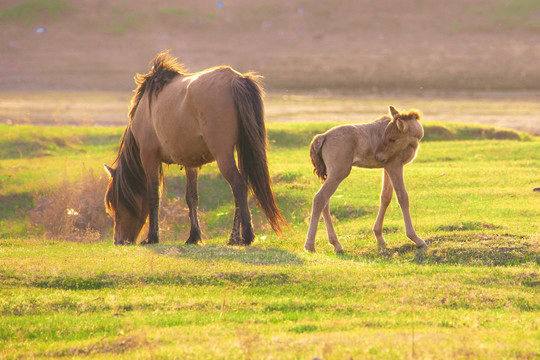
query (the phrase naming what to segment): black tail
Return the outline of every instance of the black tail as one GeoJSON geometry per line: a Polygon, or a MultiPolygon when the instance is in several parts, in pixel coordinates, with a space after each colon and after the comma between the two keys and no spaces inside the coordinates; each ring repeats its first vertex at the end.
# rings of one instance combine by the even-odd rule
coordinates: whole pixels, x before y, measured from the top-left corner
{"type": "Polygon", "coordinates": [[[258,76],[251,74],[245,74],[234,78],[232,86],[233,97],[238,117],[239,139],[237,147],[239,168],[261,209],[267,218],[273,230],[279,234],[282,234],[281,224],[288,224],[277,207],[269,174],[266,152],[266,143],[267,137],[264,118],[263,98],[263,90],[258,81],[258,76]]]}
{"type": "Polygon", "coordinates": [[[314,168],[313,172],[317,175],[322,183],[324,183],[327,177],[327,170],[326,165],[322,157],[321,151],[324,144],[326,138],[323,133],[323,135],[316,135],[313,139],[310,145],[310,157],[314,168]]]}

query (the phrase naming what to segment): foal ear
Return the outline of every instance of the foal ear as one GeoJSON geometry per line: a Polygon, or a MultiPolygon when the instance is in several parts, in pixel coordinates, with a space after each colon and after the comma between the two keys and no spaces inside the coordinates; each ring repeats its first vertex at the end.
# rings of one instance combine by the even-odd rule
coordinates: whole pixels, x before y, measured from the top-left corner
{"type": "Polygon", "coordinates": [[[393,118],[395,119],[399,114],[399,112],[394,108],[396,107],[390,106],[389,107],[389,111],[392,117],[393,118]]]}
{"type": "Polygon", "coordinates": [[[115,171],[116,170],[112,168],[105,164],[104,165],[105,171],[108,173],[109,177],[113,178],[115,171]]]}
{"type": "Polygon", "coordinates": [[[401,119],[399,119],[396,121],[396,125],[398,129],[401,133],[403,133],[407,132],[408,128],[408,125],[406,121],[401,119]]]}

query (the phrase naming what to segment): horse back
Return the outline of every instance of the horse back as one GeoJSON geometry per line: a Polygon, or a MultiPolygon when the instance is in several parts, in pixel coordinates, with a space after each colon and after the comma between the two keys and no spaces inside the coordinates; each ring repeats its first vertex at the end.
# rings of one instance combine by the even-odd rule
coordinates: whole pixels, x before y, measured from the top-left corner
{"type": "Polygon", "coordinates": [[[153,151],[158,151],[163,162],[174,163],[190,167],[199,167],[214,160],[216,151],[220,151],[224,144],[232,149],[238,137],[235,111],[231,88],[232,79],[237,73],[227,67],[218,67],[203,72],[177,77],[169,82],[153,101],[150,109],[148,94],[143,97],[132,122],[132,126],[137,137],[153,151]]]}

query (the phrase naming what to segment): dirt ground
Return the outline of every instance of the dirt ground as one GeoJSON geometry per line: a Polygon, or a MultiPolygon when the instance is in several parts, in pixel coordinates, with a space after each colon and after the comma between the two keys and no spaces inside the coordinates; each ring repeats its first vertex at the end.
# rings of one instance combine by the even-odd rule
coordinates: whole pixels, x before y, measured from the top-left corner
{"type": "MultiPolygon", "coordinates": [[[[532,116],[530,127],[538,129],[540,119],[537,111],[530,114],[540,90],[540,6],[528,0],[457,0],[453,1],[403,0],[344,0],[322,1],[237,0],[233,1],[165,0],[157,4],[140,0],[107,2],[103,0],[81,2],[54,0],[69,6],[57,13],[42,11],[34,18],[1,16],[22,1],[4,0],[0,8],[0,121],[42,120],[26,115],[42,105],[45,98],[53,102],[42,106],[54,108],[45,113],[48,123],[59,122],[71,96],[77,97],[77,103],[85,102],[85,94],[95,92],[89,104],[99,108],[83,109],[83,116],[74,117],[81,123],[118,123],[112,119],[124,119],[135,72],[147,72],[149,62],[157,52],[167,49],[192,71],[199,71],[218,64],[227,64],[242,72],[255,70],[265,77],[264,84],[270,94],[288,95],[301,93],[326,97],[339,95],[362,99],[432,99],[437,103],[440,99],[467,100],[478,97],[506,101],[516,108],[516,118],[532,116]],[[120,106],[123,100],[126,105],[109,116],[100,115],[120,106]],[[15,117],[13,107],[25,108],[15,117]],[[39,100],[42,92],[50,93],[39,100]]],[[[488,122],[498,122],[494,112],[488,122]]],[[[403,106],[421,106],[403,101],[403,106]]],[[[379,115],[385,108],[372,110],[379,115]]],[[[473,118],[475,114],[470,114],[462,119],[473,118]]]]}
{"type": "MultiPolygon", "coordinates": [[[[394,89],[415,92],[426,90],[540,90],[540,7],[533,4],[524,10],[515,6],[531,1],[465,0],[446,1],[410,0],[342,0],[324,1],[236,0],[232,1],[168,0],[155,2],[122,0],[112,2],[97,0],[69,3],[71,7],[55,16],[44,13],[33,21],[22,19],[3,19],[0,24],[0,90],[131,90],[134,72],[146,72],[149,61],[159,51],[168,49],[194,72],[219,64],[229,64],[241,71],[255,70],[265,76],[267,88],[277,90],[305,90],[330,89],[374,92],[394,89]]],[[[0,9],[6,9],[22,1],[3,0],[0,9]]]]}

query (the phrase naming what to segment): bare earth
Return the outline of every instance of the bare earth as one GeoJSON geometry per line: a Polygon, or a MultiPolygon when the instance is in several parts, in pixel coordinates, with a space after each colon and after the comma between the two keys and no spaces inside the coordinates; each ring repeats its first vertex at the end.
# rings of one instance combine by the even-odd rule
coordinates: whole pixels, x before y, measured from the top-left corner
{"type": "MultiPolygon", "coordinates": [[[[168,49],[193,72],[220,64],[227,64],[242,72],[255,70],[265,77],[269,121],[321,121],[362,122],[369,121],[385,112],[389,103],[401,108],[417,107],[424,112],[427,120],[478,122],[505,126],[540,134],[540,25],[540,7],[519,11],[511,2],[479,0],[434,1],[412,0],[289,2],[274,0],[255,2],[247,0],[225,1],[222,8],[217,1],[202,2],[197,0],[149,2],[123,0],[119,1],[71,2],[71,8],[56,17],[44,15],[29,23],[20,19],[0,20],[0,122],[51,124],[59,123],[114,125],[124,124],[135,72],[147,72],[149,62],[157,52],[168,49]]],[[[0,11],[20,2],[15,0],[3,0],[0,11]]]]}

